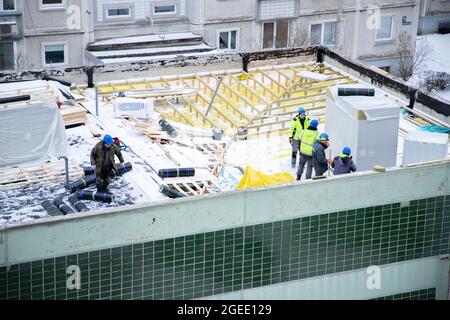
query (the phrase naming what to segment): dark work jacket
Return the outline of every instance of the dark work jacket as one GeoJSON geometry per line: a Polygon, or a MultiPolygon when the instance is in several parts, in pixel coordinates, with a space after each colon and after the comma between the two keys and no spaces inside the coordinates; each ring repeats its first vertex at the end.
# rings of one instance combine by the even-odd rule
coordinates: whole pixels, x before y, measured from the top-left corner
{"type": "Polygon", "coordinates": [[[124,159],[120,150],[116,145],[112,145],[109,151],[109,155],[108,168],[104,167],[105,163],[104,159],[105,151],[106,147],[102,141],[95,145],[91,152],[90,159],[91,165],[96,165],[96,174],[99,175],[106,170],[111,169],[117,172],[117,168],[116,168],[114,156],[117,155],[120,161],[120,163],[124,163],[124,159]]]}
{"type": "Polygon", "coordinates": [[[321,142],[320,141],[316,141],[313,145],[312,162],[316,176],[321,176],[328,170],[328,166],[327,159],[325,153],[325,148],[321,142]]]}
{"type": "Polygon", "coordinates": [[[353,161],[350,157],[344,157],[336,156],[333,161],[332,166],[334,169],[334,175],[347,174],[351,172],[355,172],[357,170],[356,166],[353,161]]]}

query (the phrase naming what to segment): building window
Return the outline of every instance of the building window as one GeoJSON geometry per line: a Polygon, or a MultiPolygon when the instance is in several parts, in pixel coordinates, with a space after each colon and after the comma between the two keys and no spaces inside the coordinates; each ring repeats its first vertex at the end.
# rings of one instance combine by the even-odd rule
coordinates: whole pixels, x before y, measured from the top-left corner
{"type": "Polygon", "coordinates": [[[0,0],[0,11],[14,11],[16,6],[15,5],[15,0],[0,0]]]}
{"type": "Polygon", "coordinates": [[[280,20],[273,22],[269,22],[263,23],[263,49],[282,48],[286,48],[288,41],[288,20],[280,20]]]}
{"type": "Polygon", "coordinates": [[[65,43],[60,43],[56,44],[43,44],[43,64],[46,66],[60,66],[67,65],[67,44],[65,43]]]}
{"type": "Polygon", "coordinates": [[[131,9],[129,8],[114,8],[112,9],[108,9],[107,12],[107,17],[110,18],[122,18],[131,17],[131,9]]]}
{"type": "Polygon", "coordinates": [[[65,8],[64,0],[40,0],[40,8],[43,9],[58,9],[65,8]]]}
{"type": "Polygon", "coordinates": [[[297,0],[261,0],[259,3],[259,20],[273,20],[282,18],[286,18],[295,17],[296,13],[296,6],[297,0]]]}
{"type": "Polygon", "coordinates": [[[334,21],[332,22],[328,22],[317,24],[312,24],[311,26],[310,41],[311,45],[320,45],[331,46],[329,47],[335,46],[336,42],[336,22],[334,21]]]}
{"type": "Polygon", "coordinates": [[[0,42],[0,70],[3,71],[10,70],[14,70],[15,68],[15,55],[14,42],[0,42]]]}
{"type": "Polygon", "coordinates": [[[219,30],[218,33],[218,45],[217,45],[220,50],[233,51],[237,51],[238,49],[238,31],[236,30],[225,30],[223,31],[219,30]]]}
{"type": "Polygon", "coordinates": [[[380,20],[380,27],[376,32],[376,41],[389,41],[393,40],[393,36],[394,16],[382,16],[380,20]]]}
{"type": "Polygon", "coordinates": [[[176,5],[158,5],[153,7],[153,12],[155,15],[174,14],[176,13],[176,5]]]}

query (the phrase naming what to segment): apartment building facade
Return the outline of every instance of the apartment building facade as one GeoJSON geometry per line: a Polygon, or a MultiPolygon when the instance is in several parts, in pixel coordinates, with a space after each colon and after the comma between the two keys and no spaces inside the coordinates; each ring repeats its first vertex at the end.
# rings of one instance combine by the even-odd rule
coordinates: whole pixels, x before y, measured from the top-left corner
{"type": "Polygon", "coordinates": [[[71,66],[82,66],[84,62],[84,46],[89,41],[88,18],[88,9],[89,1],[82,0],[0,0],[0,71],[51,68],[63,68],[71,66]]]}
{"type": "Polygon", "coordinates": [[[318,2],[309,0],[115,0],[37,0],[0,0],[0,4],[7,8],[13,6],[14,10],[6,9],[0,10],[0,18],[5,14],[14,17],[19,31],[7,41],[1,35],[0,60],[0,70],[51,68],[81,66],[87,64],[84,51],[88,44],[111,38],[182,32],[189,32],[201,35],[206,43],[216,48],[220,52],[242,52],[311,45],[324,45],[332,47],[348,56],[366,61],[374,65],[389,69],[395,66],[395,50],[398,37],[403,32],[409,34],[414,42],[418,24],[418,0],[375,1],[363,0],[327,0],[318,2]]]}
{"type": "Polygon", "coordinates": [[[419,13],[420,17],[418,31],[418,35],[437,33],[450,33],[450,0],[420,0],[420,6],[419,13]]]}
{"type": "Polygon", "coordinates": [[[395,67],[395,55],[397,39],[402,32],[406,32],[414,42],[417,28],[417,6],[414,0],[377,1],[357,0],[332,0],[319,2],[310,0],[260,0],[256,1],[234,0],[214,0],[204,2],[205,8],[205,17],[203,21],[204,36],[206,40],[213,43],[220,48],[245,51],[311,45],[325,45],[333,48],[350,57],[362,59],[377,66],[387,68],[395,67]],[[236,22],[235,13],[225,8],[236,8],[240,15],[240,21],[236,22]]]}

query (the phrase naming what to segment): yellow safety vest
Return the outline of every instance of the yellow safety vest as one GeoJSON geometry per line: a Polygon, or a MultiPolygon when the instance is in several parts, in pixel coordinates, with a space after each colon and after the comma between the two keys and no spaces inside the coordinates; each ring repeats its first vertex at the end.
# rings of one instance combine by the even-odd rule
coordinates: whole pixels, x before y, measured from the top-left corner
{"type": "Polygon", "coordinates": [[[304,131],[303,129],[300,139],[301,140],[300,153],[301,153],[308,156],[312,156],[313,149],[313,145],[316,140],[318,140],[319,136],[319,132],[313,130],[305,129],[304,131]]]}
{"type": "Polygon", "coordinates": [[[304,130],[301,124],[300,119],[297,120],[296,125],[296,129],[294,137],[294,140],[300,140],[301,135],[303,131],[307,129],[310,125],[310,118],[308,117],[305,118],[304,127],[305,128],[304,130]]]}

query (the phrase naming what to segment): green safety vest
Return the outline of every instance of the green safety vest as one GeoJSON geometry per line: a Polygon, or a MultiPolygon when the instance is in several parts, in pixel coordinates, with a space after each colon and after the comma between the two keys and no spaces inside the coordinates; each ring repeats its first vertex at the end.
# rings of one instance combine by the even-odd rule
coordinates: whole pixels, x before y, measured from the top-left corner
{"type": "Polygon", "coordinates": [[[316,140],[318,140],[319,136],[319,132],[313,130],[305,129],[304,131],[303,129],[300,139],[301,140],[300,153],[301,153],[308,156],[312,156],[313,149],[313,145],[316,140]]]}
{"type": "MultiPolygon", "coordinates": [[[[295,117],[291,122],[290,137],[294,139],[295,140],[299,140],[302,132],[304,130],[298,117],[295,117]]],[[[305,117],[304,127],[307,128],[309,127],[310,123],[310,119],[309,117],[305,117]]]]}

